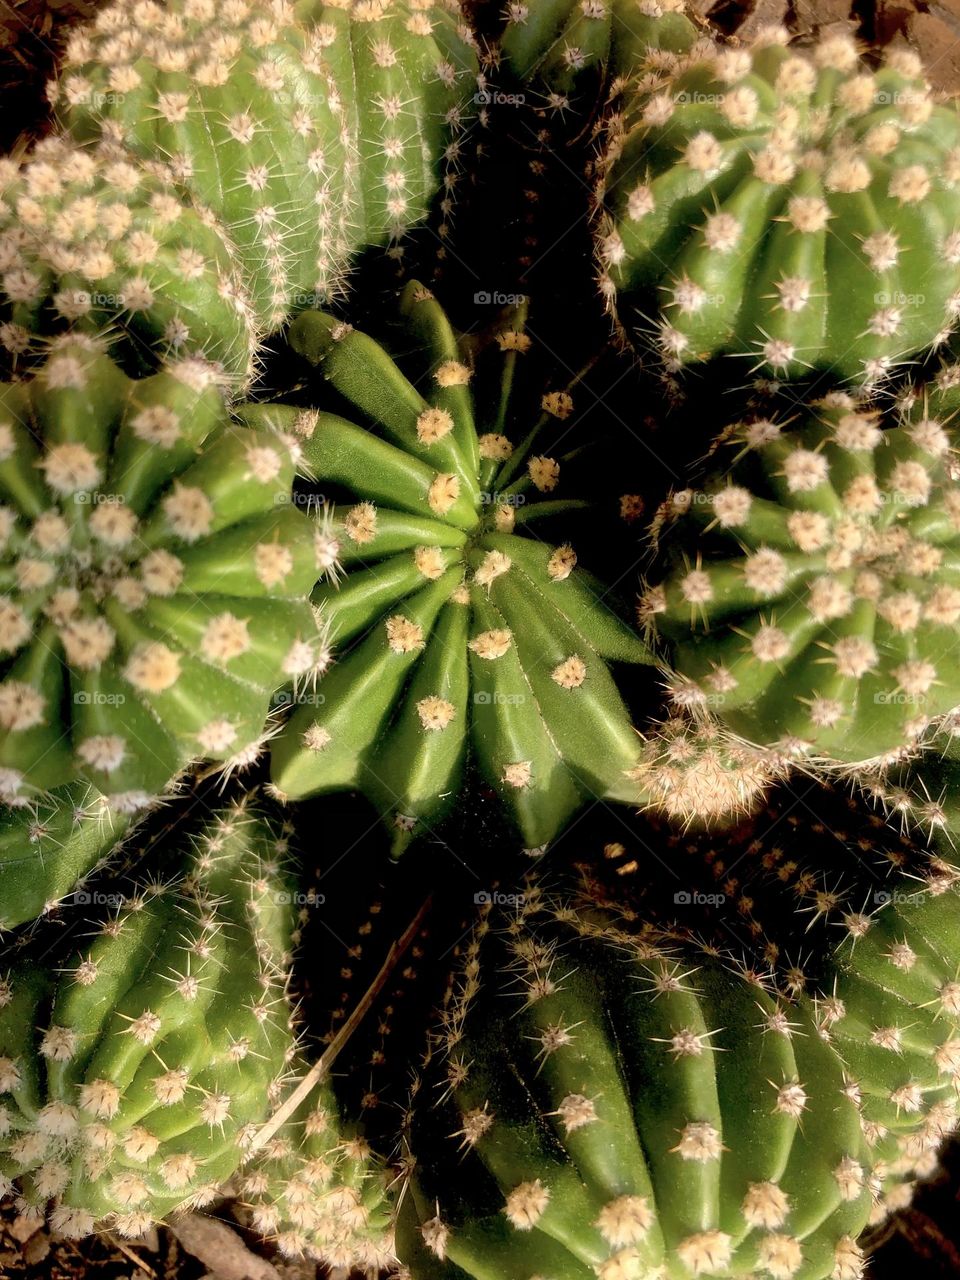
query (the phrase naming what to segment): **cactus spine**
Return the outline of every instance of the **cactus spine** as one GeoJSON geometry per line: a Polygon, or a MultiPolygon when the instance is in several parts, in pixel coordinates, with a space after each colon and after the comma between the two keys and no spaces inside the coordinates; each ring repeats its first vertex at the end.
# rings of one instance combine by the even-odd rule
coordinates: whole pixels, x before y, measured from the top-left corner
{"type": "Polygon", "coordinates": [[[196,359],[175,360],[145,380],[128,380],[95,340],[78,336],[57,341],[32,379],[0,387],[0,529],[6,592],[0,598],[0,791],[16,800],[83,776],[124,811],[144,804],[191,758],[241,762],[256,753],[272,692],[286,683],[312,678],[324,651],[307,596],[316,576],[312,523],[290,501],[294,464],[289,440],[230,422],[214,369],[196,359]]]}
{"type": "Polygon", "coordinates": [[[401,299],[404,341],[416,343],[416,353],[397,363],[373,339],[323,314],[309,313],[294,322],[290,340],[349,406],[355,422],[325,411],[263,410],[268,419],[301,431],[304,466],[315,481],[344,493],[347,505],[328,519],[330,569],[314,597],[338,647],[357,641],[322,681],[323,705],[299,707],[273,748],[273,779],[288,798],[358,786],[369,795],[396,833],[397,851],[444,813],[455,794],[470,734],[478,763],[507,804],[528,848],[541,848],[584,801],[595,796],[633,801],[637,788],[625,774],[637,760],[638,744],[607,662],[648,660],[644,646],[604,601],[604,590],[579,566],[572,544],[551,545],[536,536],[536,522],[573,513],[583,504],[567,498],[567,458],[559,450],[574,403],[568,391],[548,391],[532,420],[511,411],[511,396],[533,343],[517,317],[497,333],[498,397],[491,412],[473,389],[473,372],[444,313],[430,293],[413,281],[401,299]],[[334,584],[338,563],[349,570],[344,584],[334,584]]]}

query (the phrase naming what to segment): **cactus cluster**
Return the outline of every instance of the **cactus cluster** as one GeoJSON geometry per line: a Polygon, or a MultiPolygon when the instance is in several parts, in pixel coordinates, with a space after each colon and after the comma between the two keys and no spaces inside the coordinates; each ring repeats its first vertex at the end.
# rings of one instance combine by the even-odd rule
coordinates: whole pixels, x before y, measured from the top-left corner
{"type": "Polygon", "coordinates": [[[670,646],[676,700],[706,708],[747,740],[797,754],[852,764],[891,757],[960,701],[960,676],[954,654],[960,595],[955,568],[955,545],[960,532],[960,492],[951,463],[952,435],[944,422],[926,415],[884,431],[876,413],[841,393],[834,393],[804,414],[801,422],[751,421],[731,425],[717,443],[716,465],[701,487],[674,494],[659,530],[662,580],[647,588],[640,605],[641,616],[670,646]]]}
{"type": "Polygon", "coordinates": [[[28,796],[83,776],[123,810],[142,806],[191,758],[238,761],[255,756],[273,692],[280,686],[313,678],[326,653],[308,598],[316,573],[315,532],[308,517],[291,502],[295,442],[230,421],[213,368],[197,359],[174,360],[146,379],[129,380],[94,337],[78,335],[58,340],[32,378],[0,386],[0,527],[5,591],[0,600],[0,790],[8,797],[28,796]]]}
{"type": "Polygon", "coordinates": [[[581,567],[572,542],[550,543],[539,532],[540,522],[573,516],[584,504],[569,495],[568,471],[576,471],[570,435],[576,395],[557,387],[541,393],[533,415],[513,412],[512,395],[534,346],[519,313],[499,327],[492,355],[497,365],[491,408],[474,387],[474,369],[440,305],[426,288],[411,281],[400,300],[407,359],[395,359],[376,340],[324,313],[305,313],[291,327],[291,343],[322,376],[352,416],[349,420],[324,409],[263,408],[263,418],[300,435],[304,469],[329,498],[332,485],[346,500],[326,516],[328,563],[326,579],[313,594],[338,656],[322,683],[322,703],[300,706],[272,747],[273,781],[288,798],[354,787],[367,793],[393,829],[398,853],[451,807],[469,743],[481,768],[508,805],[527,849],[541,849],[584,802],[598,797],[634,801],[637,787],[627,774],[637,761],[639,742],[607,663],[650,661],[645,646],[611,607],[607,591],[581,567]]]}
{"type": "Polygon", "coordinates": [[[40,966],[29,953],[15,954],[0,983],[0,1194],[14,1194],[22,1213],[48,1219],[62,1233],[79,1238],[101,1225],[133,1237],[180,1206],[210,1204],[223,1181],[236,1170],[257,1127],[267,1117],[296,1051],[286,991],[294,918],[284,836],[243,802],[211,815],[186,849],[173,847],[174,865],[128,893],[104,892],[107,909],[98,923],[72,929],[40,966]]]}
{"type": "MultiPolygon", "coordinates": [[[[114,0],[73,36],[49,93],[58,132],[0,162],[0,1076],[0,1202],[69,1239],[104,1230],[125,1238],[230,1195],[238,1218],[284,1259],[426,1280],[861,1280],[866,1227],[906,1204],[960,1118],[960,664],[960,471],[955,460],[960,365],[901,378],[895,365],[947,345],[960,305],[960,118],[903,50],[868,63],[846,35],[795,48],[780,28],[725,42],[674,0],[544,0],[485,14],[452,0],[114,0]],[[538,257],[567,253],[589,271],[598,244],[601,287],[622,335],[657,352],[661,387],[689,364],[732,354],[752,360],[749,414],[715,407],[668,434],[643,372],[563,307],[536,293],[538,257]],[[456,242],[453,214],[467,172],[467,130],[501,105],[495,75],[517,112],[489,152],[525,210],[496,206],[521,237],[525,295],[490,311],[504,259],[456,242]],[[473,306],[410,280],[406,233],[433,212],[437,253],[480,286],[473,306]],[[405,287],[346,313],[344,280],[364,246],[385,249],[405,287]],[[537,179],[590,150],[582,204],[543,212],[537,179]],[[537,855],[536,874],[517,875],[517,853],[537,855]]],[[[474,207],[477,241],[493,203],[474,207]]]]}
{"type": "Polygon", "coordinates": [[[64,128],[78,139],[120,143],[150,164],[163,156],[179,189],[214,211],[236,245],[259,329],[276,330],[291,312],[322,304],[341,292],[350,257],[365,244],[396,243],[425,213],[444,176],[449,197],[456,182],[464,132],[474,112],[478,65],[471,35],[455,5],[427,2],[292,4],[285,0],[177,0],[166,5],[120,1],[100,11],[93,23],[73,34],[51,95],[64,128]]]}
{"type": "Polygon", "coordinates": [[[751,43],[734,47],[702,41],[678,65],[647,76],[608,125],[598,187],[598,248],[604,293],[628,338],[658,351],[671,368],[730,352],[779,377],[795,377],[812,368],[828,368],[841,377],[871,382],[884,377],[896,363],[944,341],[955,322],[960,284],[960,117],[953,106],[936,102],[915,53],[892,49],[878,71],[861,62],[853,39],[829,33],[810,51],[790,46],[783,28],[763,28],[751,43]]]}

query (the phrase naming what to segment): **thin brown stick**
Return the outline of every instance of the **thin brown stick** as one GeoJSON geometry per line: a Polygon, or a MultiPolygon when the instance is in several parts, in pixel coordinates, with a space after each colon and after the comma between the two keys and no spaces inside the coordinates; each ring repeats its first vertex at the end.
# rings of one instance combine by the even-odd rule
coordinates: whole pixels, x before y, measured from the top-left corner
{"type": "Polygon", "coordinates": [[[252,1154],[268,1142],[326,1074],[339,1054],[382,991],[397,964],[414,940],[432,904],[432,894],[424,902],[401,936],[392,944],[380,969],[372,983],[343,1024],[327,1048],[289,1096],[260,1129],[248,1147],[248,1152],[252,1154]]]}

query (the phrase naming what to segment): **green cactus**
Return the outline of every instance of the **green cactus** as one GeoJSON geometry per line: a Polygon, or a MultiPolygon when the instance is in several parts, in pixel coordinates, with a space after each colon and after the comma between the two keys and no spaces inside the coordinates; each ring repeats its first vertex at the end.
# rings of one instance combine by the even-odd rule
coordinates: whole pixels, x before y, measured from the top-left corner
{"type": "Polygon", "coordinates": [[[521,80],[541,82],[547,92],[547,104],[558,108],[567,105],[570,93],[581,88],[584,74],[604,68],[614,91],[620,81],[639,78],[646,69],[675,67],[675,55],[685,54],[697,39],[697,30],[685,14],[683,0],[534,0],[529,4],[521,1],[506,4],[506,21],[499,47],[508,69],[521,80]]]}
{"type": "Polygon", "coordinates": [[[750,47],[697,46],[676,72],[649,78],[610,124],[599,189],[598,245],[604,294],[628,338],[657,348],[672,369],[726,352],[751,359],[753,367],[791,378],[811,368],[829,368],[843,378],[876,381],[896,362],[941,342],[955,322],[960,284],[960,118],[953,106],[935,104],[917,55],[905,49],[888,50],[883,68],[874,71],[859,62],[853,38],[828,34],[811,52],[785,47],[788,36],[783,28],[764,28],[750,47]]]}
{"type": "Polygon", "coordinates": [[[322,304],[341,291],[349,257],[364,245],[396,241],[425,213],[443,178],[455,186],[458,159],[476,88],[477,62],[471,37],[454,3],[287,3],[250,4],[244,0],[176,0],[168,4],[123,2],[102,9],[93,23],[71,36],[60,79],[50,87],[64,127],[79,139],[105,138],[122,143],[148,161],[165,157],[180,188],[211,208],[229,230],[243,262],[260,328],[279,328],[290,312],[322,304]]]}
{"type": "Polygon", "coordinates": [[[720,439],[715,469],[700,489],[676,495],[659,527],[663,580],[644,594],[640,615],[670,644],[676,700],[709,709],[744,739],[818,759],[855,763],[891,757],[960,701],[960,673],[953,648],[960,603],[954,549],[960,530],[960,488],[950,466],[951,439],[940,420],[926,416],[884,432],[875,413],[836,392],[806,413],[796,431],[767,420],[735,424],[720,439]]]}
{"type": "Polygon", "coordinates": [[[0,159],[0,345],[14,370],[32,355],[44,356],[50,336],[72,332],[111,340],[117,357],[131,373],[152,372],[163,357],[199,356],[220,365],[229,379],[240,384],[250,378],[256,342],[253,312],[226,232],[207,211],[186,202],[158,160],[145,164],[118,146],[82,147],[52,135],[21,159],[0,159]]]}
{"type": "Polygon", "coordinates": [[[616,1280],[655,1274],[681,1280],[698,1275],[854,1280],[864,1273],[857,1238],[870,1214],[870,1156],[838,1056],[817,1033],[811,1004],[802,998],[791,1006],[711,957],[626,933],[600,914],[542,902],[533,889],[514,924],[498,932],[481,925],[411,1109],[409,1175],[398,1225],[398,1254],[416,1280],[562,1275],[570,1280],[616,1280]]]}
{"type": "Polygon", "coordinates": [[[454,802],[470,734],[479,765],[509,806],[527,848],[541,848],[585,800],[598,796],[633,801],[638,789],[625,773],[637,762],[639,743],[606,662],[648,662],[647,649],[608,606],[603,588],[581,568],[571,543],[552,546],[536,535],[536,521],[575,511],[584,504],[565,497],[568,457],[560,452],[573,402],[567,391],[547,392],[531,417],[512,411],[512,397],[532,342],[516,316],[498,334],[496,398],[489,409],[474,391],[471,367],[442,310],[429,292],[414,281],[404,291],[402,343],[417,350],[397,363],[374,339],[322,313],[306,313],[293,324],[290,343],[320,371],[355,420],[279,407],[247,410],[248,421],[279,424],[301,433],[304,467],[328,495],[333,485],[349,504],[327,520],[329,572],[313,596],[341,653],[322,683],[322,705],[299,707],[273,746],[273,781],[288,798],[357,787],[368,795],[394,830],[397,853],[454,802]],[[349,570],[345,583],[335,580],[340,563],[349,570]]]}
{"type": "Polygon", "coordinates": [[[289,1258],[310,1258],[328,1266],[372,1274],[393,1270],[393,1212],[386,1195],[386,1173],[361,1135],[342,1119],[332,1087],[324,1080],[317,1096],[311,1096],[259,1151],[244,1170],[239,1186],[240,1200],[249,1207],[253,1227],[262,1237],[275,1242],[282,1256],[289,1258]]]}
{"type": "Polygon", "coordinates": [[[0,814],[0,933],[40,917],[95,872],[113,852],[129,824],[129,816],[110,809],[104,797],[85,783],[74,783],[44,795],[36,805],[26,805],[0,814]]]}
{"type": "MultiPolygon", "coordinates": [[[[23,1213],[48,1218],[55,1229],[77,1238],[101,1226],[132,1237],[181,1206],[208,1204],[241,1163],[246,1146],[277,1100],[295,1050],[285,989],[294,919],[290,882],[284,869],[286,838],[243,801],[211,815],[192,839],[168,850],[165,877],[123,896],[90,937],[87,921],[45,948],[42,967],[28,955],[15,957],[0,986],[0,1195],[14,1195],[23,1213]]],[[[113,884],[105,883],[102,897],[109,906],[113,884]]]]}
{"type": "Polygon", "coordinates": [[[306,597],[317,575],[313,524],[290,502],[294,463],[290,440],[230,423],[213,368],[193,358],[171,362],[151,377],[131,382],[93,340],[78,335],[57,341],[31,380],[0,386],[0,526],[5,590],[0,600],[0,793],[15,799],[64,784],[79,774],[106,794],[112,806],[125,810],[142,806],[192,757],[241,762],[256,753],[272,693],[287,682],[310,679],[324,659],[323,640],[306,597]]]}

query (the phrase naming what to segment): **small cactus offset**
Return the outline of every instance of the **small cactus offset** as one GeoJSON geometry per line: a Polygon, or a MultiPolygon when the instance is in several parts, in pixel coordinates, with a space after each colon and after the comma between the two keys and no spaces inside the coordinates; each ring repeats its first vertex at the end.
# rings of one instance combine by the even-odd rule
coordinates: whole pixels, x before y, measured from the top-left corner
{"type": "Polygon", "coordinates": [[[960,603],[955,549],[960,532],[960,488],[950,465],[951,439],[942,422],[926,416],[884,432],[877,414],[836,392],[804,414],[797,429],[768,420],[734,424],[717,444],[716,467],[700,489],[676,494],[659,529],[663,578],[642,596],[640,615],[669,645],[677,701],[706,708],[745,740],[811,758],[853,764],[890,758],[960,702],[960,674],[954,649],[960,603]]]}
{"type": "Polygon", "coordinates": [[[547,106],[562,109],[590,72],[606,71],[611,92],[654,67],[674,69],[677,56],[687,52],[697,39],[697,29],[685,15],[683,0],[535,0],[518,0],[505,5],[506,20],[499,47],[509,71],[522,80],[540,82],[545,90],[547,106]]]}
{"type": "Polygon", "coordinates": [[[645,727],[639,762],[629,774],[638,784],[643,807],[661,815],[684,828],[726,824],[758,807],[767,791],[785,772],[788,765],[781,754],[771,749],[752,746],[734,737],[709,716],[679,711],[658,724],[645,727]]]}
{"type": "Polygon", "coordinates": [[[339,0],[332,4],[250,3],[245,0],[174,0],[166,5],[119,0],[71,37],[60,78],[50,88],[64,127],[80,139],[100,138],[122,143],[148,161],[165,157],[180,188],[213,210],[236,242],[261,330],[276,330],[291,312],[322,304],[341,291],[350,256],[365,245],[396,241],[423,216],[444,178],[455,185],[462,135],[474,111],[478,65],[470,34],[454,4],[339,0]]]}
{"type": "Polygon", "coordinates": [[[250,1208],[253,1228],[267,1240],[275,1241],[280,1253],[287,1258],[310,1258],[331,1267],[373,1274],[394,1269],[393,1211],[386,1194],[387,1174],[362,1137],[342,1120],[330,1083],[322,1083],[317,1097],[312,1095],[261,1148],[240,1175],[239,1199],[250,1208]]]}
{"type": "Polygon", "coordinates": [[[764,28],[748,47],[699,44],[677,70],[648,78],[609,127],[599,192],[598,241],[604,291],[623,331],[641,346],[656,347],[671,368],[730,352],[781,378],[825,367],[845,379],[876,382],[897,362],[942,342],[955,323],[960,285],[960,117],[953,106],[936,104],[915,53],[893,49],[876,72],[860,62],[853,39],[829,34],[809,51],[787,47],[788,33],[782,28],[764,28]]]}
{"type": "Polygon", "coordinates": [[[533,418],[511,413],[511,398],[533,344],[517,315],[498,332],[493,404],[488,407],[473,384],[473,370],[441,307],[424,287],[412,282],[402,294],[403,342],[418,349],[399,363],[371,338],[322,313],[306,313],[291,328],[291,342],[322,374],[355,420],[324,411],[263,408],[263,419],[301,432],[304,467],[315,482],[345,495],[345,504],[327,517],[329,570],[314,596],[340,655],[322,683],[323,705],[298,708],[273,748],[273,781],[288,798],[357,787],[367,793],[396,832],[396,852],[443,814],[454,800],[468,745],[511,811],[527,848],[540,849],[587,799],[603,797],[632,802],[638,789],[626,774],[637,761],[640,746],[607,663],[650,661],[644,645],[608,605],[605,590],[580,566],[572,543],[548,544],[537,522],[572,517],[584,504],[568,497],[573,460],[562,451],[574,400],[566,390],[548,391],[533,418]],[[335,581],[339,565],[348,570],[345,582],[335,581]]]}
{"type": "Polygon", "coordinates": [[[197,359],[175,360],[147,379],[128,380],[95,340],[77,335],[52,343],[47,359],[27,381],[0,386],[0,524],[5,589],[0,602],[0,793],[19,800],[82,776],[106,794],[111,805],[127,811],[145,804],[188,760],[205,757],[238,763],[256,754],[273,692],[287,683],[310,679],[323,659],[322,638],[307,598],[317,573],[313,526],[290,500],[294,461],[290,440],[230,422],[214,369],[197,359]]]}
{"type": "Polygon", "coordinates": [[[535,889],[515,922],[499,932],[482,923],[413,1103],[409,1129],[409,1179],[398,1225],[398,1254],[416,1280],[562,1275],[580,1280],[659,1275],[681,1280],[694,1276],[770,1275],[781,1280],[857,1280],[865,1271],[858,1238],[871,1207],[869,1152],[840,1061],[815,1029],[812,1007],[803,1000],[791,1006],[709,956],[625,933],[602,914],[537,902],[535,889]]]}
{"type": "Polygon", "coordinates": [[[16,956],[0,983],[0,1194],[13,1196],[22,1213],[48,1219],[62,1233],[79,1238],[102,1226],[131,1237],[183,1206],[208,1204],[241,1163],[247,1145],[278,1099],[296,1047],[285,990],[294,924],[291,884],[284,869],[286,840],[244,801],[209,816],[186,855],[169,849],[175,868],[130,895],[94,929],[48,948],[49,970],[16,956]]]}
{"type": "Polygon", "coordinates": [[[88,785],[78,781],[46,794],[38,802],[0,813],[0,934],[41,916],[78,887],[113,853],[130,820],[128,815],[111,810],[104,797],[88,785]]]}
{"type": "Polygon", "coordinates": [[[254,313],[227,232],[208,212],[185,201],[159,159],[147,164],[117,146],[82,147],[52,135],[21,159],[0,159],[0,343],[10,370],[18,370],[33,357],[44,357],[50,338],[71,332],[110,340],[115,357],[133,374],[153,371],[164,358],[199,357],[217,364],[231,381],[241,386],[252,374],[256,340],[254,313]]]}

